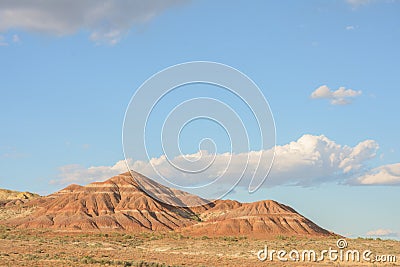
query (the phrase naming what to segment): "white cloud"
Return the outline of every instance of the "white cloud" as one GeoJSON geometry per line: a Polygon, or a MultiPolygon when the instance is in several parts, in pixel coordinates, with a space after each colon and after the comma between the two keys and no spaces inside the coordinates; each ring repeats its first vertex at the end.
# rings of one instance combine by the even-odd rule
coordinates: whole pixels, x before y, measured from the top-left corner
{"type": "Polygon", "coordinates": [[[8,46],[8,44],[5,39],[6,38],[2,35],[0,35],[0,46],[8,46]]]}
{"type": "MultiPolygon", "coordinates": [[[[10,38],[5,37],[7,36],[1,35],[0,36],[0,46],[8,46],[10,45],[10,41],[7,40],[10,38]]],[[[16,34],[14,34],[13,36],[12,34],[11,41],[14,43],[19,43],[21,41],[19,36],[16,34]]]]}
{"type": "Polygon", "coordinates": [[[19,151],[14,147],[0,147],[0,159],[4,158],[5,159],[17,159],[26,158],[30,156],[31,155],[26,154],[19,151]]]}
{"type": "Polygon", "coordinates": [[[347,26],[344,28],[347,30],[355,30],[355,26],[351,25],[347,26]]]}
{"type": "Polygon", "coordinates": [[[154,0],[150,1],[134,0],[105,0],[101,1],[95,0],[71,1],[67,0],[60,0],[56,1],[50,0],[35,1],[29,0],[15,1],[0,1],[0,32],[16,28],[34,32],[40,32],[52,34],[59,36],[71,34],[83,29],[91,32],[90,39],[96,42],[106,42],[110,44],[118,43],[121,38],[133,25],[147,22],[165,10],[170,7],[185,2],[182,0],[154,0]]]}
{"type": "Polygon", "coordinates": [[[304,135],[296,141],[283,146],[276,146],[276,156],[274,164],[267,182],[267,184],[277,185],[282,184],[294,184],[304,186],[308,186],[331,181],[342,181],[348,175],[361,169],[368,160],[374,158],[379,147],[377,143],[372,140],[368,140],[361,142],[353,147],[338,144],[324,136],[304,135]]]}
{"type": "Polygon", "coordinates": [[[88,144],[83,144],[82,147],[85,151],[86,150],[90,148],[91,146],[88,144]]]}
{"type": "Polygon", "coordinates": [[[335,91],[331,90],[328,86],[324,85],[323,85],[319,87],[313,92],[312,91],[311,98],[314,99],[329,99],[331,104],[334,105],[343,105],[350,104],[351,100],[350,99],[361,95],[362,91],[361,90],[357,91],[350,89],[346,89],[345,87],[341,87],[337,90],[335,91]]]}
{"type": "Polygon", "coordinates": [[[400,163],[398,163],[394,164],[384,165],[373,169],[369,171],[365,174],[359,177],[352,180],[351,183],[355,184],[368,185],[400,185],[400,163]]]}
{"type": "MultiPolygon", "coordinates": [[[[272,186],[289,184],[301,186],[310,186],[332,181],[342,183],[353,174],[363,169],[368,160],[375,157],[379,146],[374,140],[368,140],[361,142],[354,147],[338,144],[324,136],[304,135],[296,141],[275,148],[275,160],[270,174],[264,186],[272,186]]],[[[171,178],[173,182],[182,185],[193,185],[199,177],[202,183],[211,181],[222,173],[229,179],[235,179],[240,176],[243,170],[243,166],[248,160],[247,173],[252,173],[257,167],[260,150],[247,153],[232,154],[226,153],[217,155],[209,169],[198,176],[193,176],[171,167],[165,156],[154,158],[149,161],[131,161],[130,166],[135,170],[149,177],[156,177],[152,165],[166,177],[171,178]]],[[[119,161],[115,165],[85,168],[79,165],[68,165],[60,168],[59,179],[52,182],[65,184],[73,182],[82,184],[96,180],[103,180],[119,173],[127,171],[124,161],[119,161]]],[[[173,161],[176,165],[184,166],[187,158],[197,159],[202,158],[198,162],[199,166],[206,162],[212,162],[214,156],[204,151],[200,153],[175,157],[173,161]]],[[[266,153],[271,155],[273,151],[267,149],[266,153]]]]}
{"type": "Polygon", "coordinates": [[[393,3],[399,0],[345,0],[346,2],[354,8],[355,8],[366,5],[374,3],[380,3],[378,2],[385,3],[393,3]]]}
{"type": "Polygon", "coordinates": [[[59,173],[58,178],[50,181],[51,184],[69,184],[71,183],[84,184],[96,181],[103,181],[111,177],[121,173],[127,172],[128,170],[125,160],[121,160],[116,163],[112,166],[92,166],[86,169],[84,166],[77,164],[66,165],[59,168],[59,173]]]}
{"type": "Polygon", "coordinates": [[[346,0],[347,3],[354,7],[357,7],[368,4],[373,1],[371,0],[346,0]]]}
{"type": "Polygon", "coordinates": [[[21,41],[19,35],[15,34],[12,36],[12,41],[15,43],[19,43],[21,41]]]}
{"type": "Polygon", "coordinates": [[[396,237],[400,236],[400,234],[395,232],[391,230],[385,229],[379,229],[371,231],[370,231],[366,233],[367,236],[371,236],[386,237],[396,237]]]}

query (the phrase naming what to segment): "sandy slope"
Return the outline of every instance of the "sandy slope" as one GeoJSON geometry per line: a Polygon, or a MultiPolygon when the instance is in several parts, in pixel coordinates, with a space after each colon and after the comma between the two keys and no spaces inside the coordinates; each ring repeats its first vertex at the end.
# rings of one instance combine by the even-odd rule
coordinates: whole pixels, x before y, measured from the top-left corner
{"type": "MultiPolygon", "coordinates": [[[[9,220],[5,223],[22,228],[53,228],[57,229],[90,231],[95,230],[107,231],[118,230],[139,232],[144,231],[176,231],[193,236],[206,235],[210,236],[241,235],[263,237],[281,235],[294,236],[328,236],[333,234],[318,226],[289,207],[274,201],[268,200],[251,203],[242,203],[230,200],[220,200],[207,204],[201,198],[181,191],[159,186],[149,179],[135,172],[135,178],[129,173],[124,173],[111,178],[106,181],[92,183],[85,186],[71,185],[51,195],[23,202],[23,207],[30,212],[9,220]],[[139,179],[157,188],[161,196],[176,204],[189,203],[204,204],[193,208],[186,208],[167,205],[154,199],[146,194],[140,187],[135,179],[139,179]]],[[[21,205],[14,205],[21,209],[21,205]]],[[[12,209],[9,204],[8,210],[12,209]]]]}

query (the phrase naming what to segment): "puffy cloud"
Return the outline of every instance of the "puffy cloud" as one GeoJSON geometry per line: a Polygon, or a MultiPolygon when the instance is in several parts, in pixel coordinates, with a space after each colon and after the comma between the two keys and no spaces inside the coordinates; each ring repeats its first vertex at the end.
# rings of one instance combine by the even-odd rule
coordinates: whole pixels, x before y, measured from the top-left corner
{"type": "Polygon", "coordinates": [[[355,26],[351,25],[347,26],[344,28],[347,30],[355,30],[355,26]]]}
{"type": "Polygon", "coordinates": [[[400,162],[395,164],[384,165],[373,169],[361,176],[350,181],[351,184],[370,185],[400,185],[400,162]]]}
{"type": "Polygon", "coordinates": [[[121,160],[111,166],[92,166],[88,168],[78,164],[72,164],[63,166],[59,168],[59,176],[55,179],[50,181],[51,184],[69,184],[71,183],[84,184],[96,181],[103,181],[111,177],[121,173],[127,172],[128,170],[125,160],[121,160]]]}
{"type": "Polygon", "coordinates": [[[126,32],[135,24],[143,23],[148,21],[170,7],[185,2],[182,0],[154,0],[150,1],[134,0],[105,0],[101,1],[93,0],[72,1],[66,0],[57,0],[59,1],[47,0],[38,1],[26,0],[16,1],[12,0],[0,1],[0,32],[16,28],[34,32],[43,32],[60,36],[74,33],[82,29],[91,31],[90,39],[97,42],[106,42],[112,44],[117,43],[126,32]]]}
{"type": "Polygon", "coordinates": [[[346,89],[345,87],[341,87],[337,90],[335,91],[331,90],[328,86],[324,85],[323,85],[319,87],[313,92],[312,91],[311,98],[314,99],[330,99],[330,103],[333,105],[344,105],[349,104],[351,103],[350,98],[353,98],[361,95],[362,91],[361,90],[357,91],[350,89],[346,89]]]}
{"type": "MultiPolygon", "coordinates": [[[[374,158],[379,147],[375,141],[369,140],[361,142],[354,147],[338,144],[324,136],[304,135],[297,140],[275,148],[275,160],[265,186],[287,185],[310,186],[332,181],[341,183],[364,168],[366,163],[369,159],[374,158]]],[[[232,154],[228,153],[213,155],[203,150],[195,154],[178,156],[172,159],[168,159],[164,156],[144,161],[130,161],[130,166],[135,170],[151,178],[156,176],[154,168],[165,177],[177,184],[185,186],[191,186],[211,182],[219,175],[224,174],[225,179],[236,179],[242,175],[245,166],[247,162],[246,175],[252,174],[257,167],[259,155],[263,151],[255,151],[244,153],[232,154]],[[210,167],[196,176],[171,167],[170,162],[182,168],[199,169],[212,162],[210,167]]],[[[75,182],[82,183],[105,179],[127,170],[124,161],[119,161],[115,165],[85,168],[78,165],[70,165],[60,168],[61,173],[58,182],[63,183],[75,182]]],[[[266,155],[273,156],[274,150],[265,150],[266,155]]],[[[243,187],[248,185],[242,183],[243,187]]]]}
{"type": "Polygon", "coordinates": [[[376,230],[370,231],[365,234],[368,236],[386,237],[400,237],[400,234],[395,232],[391,230],[385,229],[378,229],[376,230]]]}
{"type": "Polygon", "coordinates": [[[284,184],[294,184],[304,186],[308,186],[330,181],[341,181],[353,173],[360,170],[369,159],[374,158],[379,147],[377,143],[372,140],[368,140],[361,142],[353,147],[338,144],[324,136],[305,135],[296,141],[283,146],[276,146],[276,158],[267,183],[271,183],[275,185],[284,184]]]}

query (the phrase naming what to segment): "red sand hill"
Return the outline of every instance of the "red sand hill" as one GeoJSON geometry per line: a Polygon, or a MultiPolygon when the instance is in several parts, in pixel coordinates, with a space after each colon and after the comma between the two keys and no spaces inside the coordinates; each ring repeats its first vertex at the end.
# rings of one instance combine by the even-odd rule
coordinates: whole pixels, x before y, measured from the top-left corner
{"type": "Polygon", "coordinates": [[[111,178],[104,182],[95,182],[85,186],[71,185],[51,195],[30,201],[28,205],[37,207],[33,213],[25,217],[12,220],[6,222],[24,228],[52,228],[70,230],[104,230],[149,231],[164,231],[173,230],[192,235],[243,235],[265,237],[279,235],[303,235],[324,236],[332,234],[318,226],[289,207],[270,200],[248,203],[242,203],[230,200],[219,200],[205,205],[205,200],[185,192],[158,185],[153,181],[137,173],[133,173],[135,179],[128,172],[111,178]],[[187,208],[167,205],[154,199],[146,194],[134,180],[138,179],[157,189],[163,199],[168,198],[169,203],[197,205],[197,207],[187,208]]]}
{"type": "Polygon", "coordinates": [[[289,236],[296,235],[330,235],[331,233],[315,224],[289,207],[271,200],[266,200],[252,203],[242,203],[234,201],[218,201],[215,206],[201,213],[200,217],[202,222],[182,229],[182,232],[191,235],[237,235],[256,236],[261,237],[266,236],[285,235],[289,236]]]}

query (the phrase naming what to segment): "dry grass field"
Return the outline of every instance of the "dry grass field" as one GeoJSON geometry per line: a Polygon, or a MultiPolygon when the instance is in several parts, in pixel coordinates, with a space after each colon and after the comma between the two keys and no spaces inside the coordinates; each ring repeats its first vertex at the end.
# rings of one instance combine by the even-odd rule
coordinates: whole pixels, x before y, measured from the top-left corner
{"type": "Polygon", "coordinates": [[[75,232],[62,232],[53,230],[37,229],[17,229],[5,226],[0,226],[0,266],[7,266],[400,266],[400,242],[388,240],[354,239],[347,239],[349,249],[370,250],[376,255],[393,255],[398,256],[395,263],[337,262],[294,262],[266,261],[262,262],[257,259],[257,252],[267,245],[269,249],[284,249],[288,251],[295,249],[299,250],[310,249],[317,251],[332,248],[337,249],[335,238],[313,238],[277,236],[267,240],[254,239],[243,237],[188,237],[174,232],[164,233],[140,233],[132,234],[124,232],[111,232],[107,233],[93,232],[89,233],[75,232]]]}
{"type": "MultiPolygon", "coordinates": [[[[172,231],[163,229],[151,230],[143,227],[132,230],[122,228],[112,228],[105,224],[101,224],[101,230],[91,228],[83,229],[47,227],[43,224],[32,225],[28,228],[23,224],[13,224],[9,222],[26,218],[37,219],[38,214],[43,218],[61,216],[71,219],[77,213],[75,203],[85,203],[86,210],[93,210],[88,201],[78,201],[86,198],[91,192],[62,192],[50,197],[41,197],[33,196],[34,200],[30,200],[25,193],[20,197],[12,191],[3,191],[15,195],[11,201],[6,193],[0,201],[0,266],[205,266],[400,266],[400,242],[391,240],[357,239],[346,239],[348,245],[341,250],[338,249],[337,242],[341,237],[334,234],[316,234],[320,228],[288,207],[272,201],[267,201],[244,204],[232,201],[218,202],[213,209],[205,210],[202,217],[206,222],[207,216],[212,216],[224,211],[238,219],[254,217],[254,227],[265,218],[270,218],[269,223],[274,223],[280,233],[259,229],[259,235],[254,236],[240,232],[240,225],[225,223],[226,221],[213,221],[207,226],[221,223],[225,232],[217,233],[211,231],[212,227],[204,227],[194,233],[182,231],[178,228],[172,231]],[[360,261],[333,260],[329,260],[329,255],[325,254],[324,260],[314,261],[302,252],[316,251],[315,259],[319,259],[323,250],[339,250],[345,255],[349,251],[359,250],[361,256],[366,249],[371,251],[370,259],[383,256],[386,262],[367,262],[360,257],[360,261]],[[277,254],[282,250],[287,251],[283,258],[289,258],[290,251],[297,250],[299,254],[299,261],[280,261],[277,254]],[[264,261],[258,259],[258,252],[267,246],[269,258],[264,261]],[[313,227],[300,229],[294,228],[297,219],[297,226],[306,225],[313,227]],[[61,207],[67,210],[51,211],[49,207],[61,207]],[[291,225],[282,223],[283,217],[291,221],[291,225]],[[42,210],[50,212],[41,215],[42,210]],[[272,250],[276,251],[270,260],[272,250]],[[287,228],[292,231],[282,231],[287,228]],[[281,220],[274,220],[275,216],[281,220]]],[[[155,203],[152,199],[145,197],[135,187],[123,197],[131,196],[135,199],[146,199],[147,203],[155,203]]],[[[157,215],[157,204],[156,202],[153,207],[129,207],[133,209],[146,209],[141,213],[157,215]]],[[[153,220],[153,225],[164,225],[168,220],[153,220]]],[[[103,198],[95,198],[99,200],[95,206],[98,207],[103,198]]],[[[183,222],[191,222],[188,218],[182,217],[183,222]]],[[[104,192],[104,187],[95,191],[104,192]]],[[[104,205],[103,212],[109,206],[104,205]]],[[[86,217],[95,218],[95,215],[87,216],[86,217]]],[[[137,203],[131,200],[130,205],[137,203]]],[[[146,216],[150,220],[154,217],[146,216]]],[[[261,257],[266,255],[261,253],[261,257]]]]}

